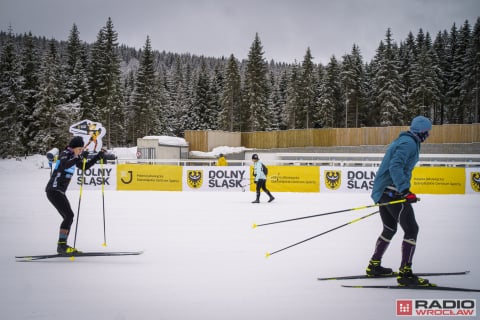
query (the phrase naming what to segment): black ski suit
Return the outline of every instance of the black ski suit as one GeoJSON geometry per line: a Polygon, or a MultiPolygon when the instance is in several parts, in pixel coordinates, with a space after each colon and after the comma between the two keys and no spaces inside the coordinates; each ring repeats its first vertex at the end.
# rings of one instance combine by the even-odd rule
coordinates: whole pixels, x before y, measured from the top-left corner
{"type": "MultiPolygon", "coordinates": [[[[60,227],[62,229],[69,230],[73,222],[74,215],[67,197],[65,193],[76,168],[82,169],[84,157],[82,155],[76,156],[71,148],[68,147],[61,152],[54,166],[54,170],[48,182],[45,190],[48,199],[58,211],[61,216],[62,216],[63,220],[60,227]]],[[[85,169],[89,169],[91,167],[100,159],[100,152],[91,159],[85,162],[85,169]]]]}

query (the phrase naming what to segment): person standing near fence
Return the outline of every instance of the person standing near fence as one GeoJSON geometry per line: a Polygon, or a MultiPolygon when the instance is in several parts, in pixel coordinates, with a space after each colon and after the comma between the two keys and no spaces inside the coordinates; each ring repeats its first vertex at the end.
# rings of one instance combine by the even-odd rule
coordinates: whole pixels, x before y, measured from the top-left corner
{"type": "Polygon", "coordinates": [[[254,180],[254,181],[256,185],[256,199],[251,203],[260,203],[260,194],[262,189],[269,197],[269,198],[268,202],[272,202],[275,199],[267,188],[266,186],[266,182],[267,178],[263,168],[264,168],[263,164],[262,163],[259,159],[258,154],[253,154],[252,156],[252,160],[254,164],[253,172],[254,180]]]}
{"type": "Polygon", "coordinates": [[[398,138],[389,145],[375,177],[371,197],[375,203],[385,203],[404,198],[405,202],[382,206],[379,209],[383,225],[383,230],[376,242],[374,252],[366,269],[366,274],[373,277],[378,276],[392,275],[392,269],[381,266],[382,258],[397,230],[397,226],[399,223],[404,232],[401,250],[402,257],[397,279],[398,285],[409,286],[429,286],[429,281],[412,274],[412,264],[419,229],[415,216],[412,204],[418,201],[416,195],[410,191],[412,172],[419,159],[420,144],[427,139],[432,128],[431,121],[423,116],[417,116],[412,120],[409,132],[401,132],[398,138]]]}
{"type": "Polygon", "coordinates": [[[226,159],[224,155],[223,154],[219,154],[219,158],[217,160],[216,166],[227,166],[228,164],[226,159]]]}

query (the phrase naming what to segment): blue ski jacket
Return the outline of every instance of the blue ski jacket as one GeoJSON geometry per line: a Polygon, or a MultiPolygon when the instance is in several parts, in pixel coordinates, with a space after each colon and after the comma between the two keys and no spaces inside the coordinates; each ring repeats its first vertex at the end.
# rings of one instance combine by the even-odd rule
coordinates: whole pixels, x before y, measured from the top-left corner
{"type": "Polygon", "coordinates": [[[260,161],[256,161],[254,164],[254,174],[255,178],[254,181],[255,181],[262,180],[260,179],[266,180],[266,176],[263,171],[262,164],[262,162],[260,161]]]}
{"type": "Polygon", "coordinates": [[[378,203],[383,193],[388,186],[394,186],[400,193],[410,188],[410,182],[413,170],[419,159],[420,145],[420,139],[410,131],[400,132],[400,136],[389,145],[375,177],[371,197],[375,203],[378,203]]]}

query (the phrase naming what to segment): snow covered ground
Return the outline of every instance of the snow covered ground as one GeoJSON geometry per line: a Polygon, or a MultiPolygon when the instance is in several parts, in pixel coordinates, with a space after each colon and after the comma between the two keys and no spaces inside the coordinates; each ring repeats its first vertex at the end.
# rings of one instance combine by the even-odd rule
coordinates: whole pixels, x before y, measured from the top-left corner
{"type": "MultiPolygon", "coordinates": [[[[45,196],[44,189],[50,170],[38,168],[43,159],[39,156],[20,161],[0,159],[0,269],[0,319],[182,319],[303,319],[396,319],[396,299],[474,298],[480,303],[480,293],[467,293],[401,290],[353,289],[342,288],[340,284],[395,284],[394,279],[317,282],[316,277],[363,273],[381,229],[380,218],[375,215],[266,258],[264,253],[272,252],[374,211],[368,209],[252,229],[251,225],[371,204],[368,194],[348,195],[286,193],[277,193],[275,202],[267,203],[264,194],[259,205],[252,204],[254,193],[133,192],[105,191],[107,249],[103,248],[102,192],[84,191],[81,206],[77,244],[78,249],[91,251],[144,250],[144,255],[125,257],[99,257],[49,260],[23,263],[15,261],[14,255],[52,253],[55,249],[60,218],[45,196]]],[[[480,215],[478,195],[421,195],[422,201],[415,205],[420,231],[413,271],[428,272],[471,270],[469,275],[429,278],[433,282],[443,285],[480,288],[480,215]]],[[[398,232],[384,258],[384,265],[398,268],[402,231],[398,232]]],[[[68,192],[75,213],[78,205],[79,191],[68,192]]]]}

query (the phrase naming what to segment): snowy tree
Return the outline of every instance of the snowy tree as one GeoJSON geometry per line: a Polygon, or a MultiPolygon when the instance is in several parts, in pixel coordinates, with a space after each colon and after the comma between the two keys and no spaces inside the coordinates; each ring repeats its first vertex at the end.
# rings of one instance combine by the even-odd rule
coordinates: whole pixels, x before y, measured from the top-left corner
{"type": "Polygon", "coordinates": [[[224,71],[225,75],[224,77],[225,81],[221,99],[222,105],[223,107],[219,115],[219,128],[223,130],[235,131],[240,130],[240,117],[239,113],[241,100],[241,80],[239,72],[239,67],[236,58],[231,53],[224,71]]]}
{"type": "Polygon", "coordinates": [[[380,125],[382,126],[403,125],[409,122],[409,119],[405,119],[405,108],[403,98],[403,88],[400,79],[399,70],[399,65],[397,52],[398,50],[392,38],[392,34],[390,29],[387,29],[384,49],[380,52],[378,64],[375,76],[375,95],[376,95],[380,110],[380,125]]]}
{"type": "Polygon", "coordinates": [[[25,112],[22,116],[22,125],[25,129],[22,144],[27,147],[27,151],[30,153],[37,146],[32,145],[32,140],[35,136],[37,134],[34,128],[33,119],[32,115],[37,101],[39,90],[39,69],[40,65],[38,62],[38,51],[34,43],[33,37],[31,32],[30,32],[24,36],[23,45],[21,64],[21,75],[23,79],[22,91],[23,91],[25,107],[25,112]]]}
{"type": "Polygon", "coordinates": [[[123,111],[124,111],[121,91],[120,66],[120,61],[117,53],[118,49],[118,37],[117,33],[114,29],[112,20],[109,17],[106,24],[98,33],[97,40],[93,46],[90,66],[91,80],[90,86],[92,94],[93,109],[84,113],[92,120],[103,123],[107,133],[107,146],[111,146],[112,136],[121,135],[125,135],[125,128],[121,127],[122,119],[124,116],[123,111]]]}
{"type": "Polygon", "coordinates": [[[154,68],[154,61],[149,37],[147,37],[142,56],[135,83],[135,89],[133,95],[132,107],[133,111],[133,119],[131,119],[131,124],[133,125],[136,139],[149,135],[158,135],[161,133],[165,132],[165,119],[160,118],[164,116],[160,112],[161,108],[158,93],[158,85],[154,68]]]}
{"type": "Polygon", "coordinates": [[[268,117],[268,95],[267,64],[263,57],[262,45],[259,37],[257,33],[249,51],[245,75],[246,100],[248,104],[250,112],[250,130],[255,131],[262,131],[268,128],[270,119],[268,117]]]}
{"type": "Polygon", "coordinates": [[[480,18],[478,18],[474,26],[472,34],[472,40],[468,51],[467,70],[467,75],[468,81],[465,85],[468,91],[468,95],[470,96],[469,101],[471,101],[470,114],[472,116],[467,119],[467,122],[480,123],[479,105],[480,103],[480,58],[480,18]]]}
{"type": "Polygon", "coordinates": [[[345,127],[359,127],[359,124],[363,123],[361,114],[363,114],[365,89],[364,86],[364,74],[362,58],[359,47],[357,45],[353,45],[352,50],[350,54],[344,55],[341,70],[342,87],[344,87],[345,101],[345,127]]]}
{"type": "Polygon", "coordinates": [[[13,33],[10,26],[8,34],[7,42],[1,54],[0,69],[0,156],[18,156],[23,154],[26,150],[23,143],[24,133],[23,120],[26,115],[25,96],[22,87],[24,86],[19,63],[19,59],[15,51],[13,33]]]}
{"type": "Polygon", "coordinates": [[[334,128],[339,126],[339,122],[341,121],[343,113],[339,112],[341,109],[341,99],[340,66],[335,56],[332,56],[329,62],[325,68],[325,74],[322,79],[320,87],[318,119],[320,126],[334,128]]]}
{"type": "Polygon", "coordinates": [[[51,41],[49,50],[44,55],[40,71],[40,93],[33,114],[33,120],[37,134],[35,136],[32,141],[32,147],[36,147],[35,151],[44,153],[53,147],[62,148],[67,145],[70,135],[68,132],[69,128],[74,122],[78,120],[79,110],[78,105],[65,103],[65,98],[61,93],[63,92],[62,81],[63,77],[55,42],[51,41]]]}
{"type": "Polygon", "coordinates": [[[307,48],[302,64],[301,71],[300,81],[299,92],[300,113],[298,119],[297,119],[299,123],[302,123],[300,127],[307,129],[314,127],[314,115],[318,109],[316,103],[316,96],[317,80],[315,76],[315,70],[313,62],[313,59],[310,48],[307,48]]]}

